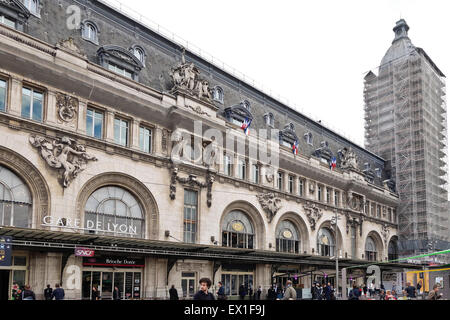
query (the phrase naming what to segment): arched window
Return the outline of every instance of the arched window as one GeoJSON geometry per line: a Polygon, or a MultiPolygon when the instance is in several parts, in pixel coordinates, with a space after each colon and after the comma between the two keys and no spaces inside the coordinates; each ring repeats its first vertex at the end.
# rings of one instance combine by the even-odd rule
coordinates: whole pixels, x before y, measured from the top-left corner
{"type": "Polygon", "coordinates": [[[317,247],[319,255],[324,256],[333,256],[334,254],[335,245],[335,241],[333,233],[327,228],[321,228],[318,233],[317,243],[317,247]]]}
{"type": "Polygon", "coordinates": [[[393,240],[392,239],[389,243],[388,248],[388,259],[389,261],[398,259],[398,251],[397,242],[393,240]]]}
{"type": "Polygon", "coordinates": [[[223,90],[220,86],[216,86],[213,91],[213,99],[218,102],[223,103],[224,101],[224,94],[223,90]]]}
{"type": "Polygon", "coordinates": [[[128,236],[140,238],[144,237],[144,215],[140,205],[135,197],[129,192],[121,187],[113,186],[106,186],[95,190],[88,199],[85,206],[85,227],[91,233],[96,233],[108,235],[128,236]]]}
{"type": "Polygon", "coordinates": [[[31,194],[26,184],[14,173],[8,169],[0,165],[0,225],[7,226],[12,226],[16,227],[29,228],[31,225],[32,201],[31,194]]]}
{"type": "Polygon", "coordinates": [[[278,226],[276,232],[276,252],[300,253],[300,240],[299,233],[297,229],[293,223],[287,220],[283,220],[278,226]]]}
{"type": "Polygon", "coordinates": [[[222,246],[238,248],[243,248],[254,249],[254,229],[252,224],[246,214],[239,210],[235,210],[228,213],[224,219],[222,226],[222,246]]]}
{"type": "Polygon", "coordinates": [[[304,138],[307,144],[312,145],[313,145],[313,136],[311,132],[306,133],[304,134],[304,138]]]}
{"type": "Polygon", "coordinates": [[[98,28],[95,23],[94,23],[90,21],[86,21],[82,23],[82,29],[81,27],[82,33],[82,38],[89,41],[93,42],[93,43],[98,45],[98,28]]]}
{"type": "Polygon", "coordinates": [[[144,65],[145,65],[146,55],[145,50],[141,47],[137,45],[133,45],[130,49],[130,50],[137,59],[144,65]]]}
{"type": "Polygon", "coordinates": [[[369,236],[366,240],[365,249],[366,259],[369,261],[376,261],[377,259],[377,254],[376,245],[372,237],[369,236]]]}
{"type": "Polygon", "coordinates": [[[270,112],[265,114],[264,113],[264,117],[263,115],[266,125],[273,127],[274,125],[274,115],[270,112]]]}

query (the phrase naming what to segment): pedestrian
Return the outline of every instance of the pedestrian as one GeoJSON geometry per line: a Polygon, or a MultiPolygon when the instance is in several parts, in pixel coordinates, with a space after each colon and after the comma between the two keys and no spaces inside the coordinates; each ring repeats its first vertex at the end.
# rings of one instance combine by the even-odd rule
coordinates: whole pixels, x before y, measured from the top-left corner
{"type": "Polygon", "coordinates": [[[55,300],[64,300],[65,294],[64,289],[60,287],[59,283],[55,284],[55,290],[53,291],[51,299],[55,298],[55,300]]]}
{"type": "Polygon", "coordinates": [[[428,300],[436,300],[441,299],[443,295],[442,293],[438,293],[440,287],[439,284],[435,284],[433,287],[433,290],[430,291],[428,296],[428,300]]]}
{"type": "Polygon", "coordinates": [[[394,298],[394,300],[398,300],[398,295],[396,291],[397,290],[392,290],[391,293],[394,298]]]}
{"type": "Polygon", "coordinates": [[[268,290],[267,296],[268,300],[275,300],[276,298],[276,292],[274,286],[272,285],[268,290]]]}
{"type": "Polygon", "coordinates": [[[249,285],[248,293],[250,301],[253,297],[253,289],[252,285],[249,285]]]}
{"type": "Polygon", "coordinates": [[[366,297],[368,289],[366,284],[364,284],[363,287],[363,293],[366,297]]]}
{"type": "Polygon", "coordinates": [[[279,287],[278,289],[277,287],[276,300],[281,300],[283,297],[283,291],[281,287],[279,287]]]}
{"type": "Polygon", "coordinates": [[[196,300],[215,300],[215,298],[213,294],[208,291],[211,285],[211,280],[208,278],[201,278],[199,281],[200,286],[200,290],[195,294],[193,299],[196,300]]]}
{"type": "Polygon", "coordinates": [[[19,300],[19,296],[18,292],[20,289],[17,283],[15,282],[14,282],[12,287],[11,298],[13,300],[19,300]]]}
{"type": "Polygon", "coordinates": [[[34,292],[32,291],[30,286],[29,285],[25,285],[25,290],[22,291],[22,300],[36,300],[34,292]]]}
{"type": "Polygon", "coordinates": [[[256,298],[257,300],[261,300],[262,289],[261,286],[259,286],[256,292],[256,298]]]}
{"type": "Polygon", "coordinates": [[[169,299],[172,300],[179,300],[178,294],[177,290],[173,284],[169,290],[169,299]]]}
{"type": "Polygon", "coordinates": [[[407,298],[410,299],[416,298],[416,288],[413,286],[412,286],[410,282],[407,282],[407,288],[406,286],[405,290],[407,293],[407,298]]]}
{"type": "Polygon", "coordinates": [[[220,280],[218,283],[219,288],[217,292],[218,300],[226,300],[227,298],[225,294],[225,288],[224,288],[222,283],[220,280]]]}
{"type": "Polygon", "coordinates": [[[389,290],[387,290],[385,298],[385,300],[397,300],[393,295],[391,291],[389,290]]]}
{"type": "Polygon", "coordinates": [[[121,294],[119,288],[116,286],[115,285],[113,292],[113,300],[121,300],[121,294]]]}
{"type": "Polygon", "coordinates": [[[291,280],[287,280],[286,284],[286,288],[283,299],[281,300],[295,300],[297,299],[297,295],[296,291],[292,286],[292,282],[291,280]]]}
{"type": "Polygon", "coordinates": [[[419,294],[420,296],[421,292],[422,284],[422,280],[420,280],[417,284],[417,288],[416,286],[417,290],[417,294],[419,294]]]}
{"type": "Polygon", "coordinates": [[[91,301],[92,300],[100,300],[100,298],[98,288],[97,286],[93,286],[92,289],[91,301]]]}
{"type": "Polygon", "coordinates": [[[382,289],[381,288],[379,295],[379,300],[384,300],[386,299],[386,295],[384,290],[382,289]]]}
{"type": "Polygon", "coordinates": [[[372,281],[369,285],[369,293],[371,297],[374,295],[374,281],[372,281]]]}
{"type": "Polygon", "coordinates": [[[239,295],[241,300],[245,300],[245,296],[247,295],[247,291],[244,285],[245,284],[241,284],[239,288],[239,295]]]}
{"type": "Polygon", "coordinates": [[[316,282],[315,282],[311,290],[312,290],[312,299],[315,300],[320,300],[320,288],[318,283],[316,282]]]}
{"type": "Polygon", "coordinates": [[[349,300],[359,300],[359,299],[361,292],[358,288],[355,282],[353,285],[353,289],[350,291],[349,296],[349,300]]]}
{"type": "Polygon", "coordinates": [[[324,288],[324,296],[325,300],[331,300],[332,291],[331,287],[331,283],[329,281],[326,286],[324,288]]]}
{"type": "Polygon", "coordinates": [[[44,291],[44,296],[45,300],[52,300],[52,296],[53,290],[50,285],[51,284],[47,284],[47,288],[44,291]]]}

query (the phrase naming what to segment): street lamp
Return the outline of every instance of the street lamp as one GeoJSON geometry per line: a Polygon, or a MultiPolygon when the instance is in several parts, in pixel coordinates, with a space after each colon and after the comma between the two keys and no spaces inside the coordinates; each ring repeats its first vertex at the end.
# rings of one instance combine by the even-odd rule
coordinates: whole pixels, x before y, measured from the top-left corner
{"type": "Polygon", "coordinates": [[[334,225],[335,227],[335,244],[336,242],[335,248],[335,252],[336,270],[335,289],[336,294],[336,298],[338,297],[339,289],[339,273],[338,260],[339,256],[338,237],[338,228],[337,223],[339,219],[340,221],[340,217],[338,217],[338,213],[336,209],[333,211],[335,212],[335,216],[331,219],[331,225],[334,225]]]}

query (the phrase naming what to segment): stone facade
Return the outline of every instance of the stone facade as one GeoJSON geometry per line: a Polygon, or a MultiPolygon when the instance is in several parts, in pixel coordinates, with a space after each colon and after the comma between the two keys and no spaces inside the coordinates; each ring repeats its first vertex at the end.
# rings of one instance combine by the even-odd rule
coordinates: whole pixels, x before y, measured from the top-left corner
{"type": "MultiPolygon", "coordinates": [[[[0,79],[7,83],[6,108],[0,115],[0,165],[11,170],[24,181],[32,196],[31,230],[42,230],[81,235],[86,231],[67,228],[67,221],[79,221],[82,229],[87,219],[87,202],[93,193],[103,187],[114,186],[128,191],[136,200],[143,214],[143,240],[154,245],[184,245],[186,237],[185,190],[197,191],[195,231],[181,259],[169,258],[150,253],[140,253],[137,247],[133,247],[131,255],[144,258],[144,267],[132,269],[141,274],[140,297],[146,299],[167,298],[170,285],[174,284],[181,296],[183,283],[188,284],[192,273],[195,288],[200,277],[208,277],[215,280],[252,276],[254,289],[261,285],[265,293],[281,269],[294,269],[296,273],[312,273],[298,281],[298,287],[308,288],[316,274],[318,266],[331,275],[334,267],[322,262],[318,239],[324,227],[334,233],[333,216],[338,215],[337,226],[339,257],[356,265],[367,259],[366,242],[370,235],[376,245],[376,260],[387,261],[389,243],[396,241],[397,223],[395,211],[399,196],[383,180],[389,179],[383,174],[370,180],[363,169],[366,161],[383,172],[384,160],[359,147],[219,70],[187,52],[185,59],[197,67],[204,81],[209,81],[209,89],[219,84],[224,90],[224,104],[212,102],[206,93],[199,96],[180,87],[170,92],[169,70],[180,63],[182,51],[174,44],[96,1],[83,1],[82,20],[94,20],[99,30],[99,45],[112,44],[126,48],[138,42],[145,50],[148,60],[139,74],[139,83],[99,66],[96,54],[98,46],[81,38],[80,31],[56,27],[65,24],[67,7],[75,2],[63,0],[55,7],[48,1],[41,1],[41,18],[33,16],[27,22],[26,34],[0,25],[0,79]],[[274,143],[279,150],[279,168],[266,168],[256,159],[213,144],[210,140],[194,135],[194,121],[202,121],[203,129],[213,129],[239,137],[248,145],[266,142],[267,138],[251,134],[246,138],[239,126],[226,120],[224,108],[245,100],[250,101],[253,120],[251,128],[265,128],[262,115],[269,110],[275,115],[274,127],[282,130],[287,122],[291,122],[299,138],[299,155],[293,155],[289,147],[274,143]],[[246,216],[253,230],[252,244],[248,249],[262,255],[277,256],[279,227],[288,220],[298,232],[298,247],[292,255],[313,257],[290,264],[245,260],[246,254],[220,259],[195,258],[196,246],[224,249],[223,224],[229,213],[237,210],[246,216]],[[182,139],[175,139],[175,132],[190,139],[200,138],[201,151],[211,145],[218,162],[174,161],[173,154],[182,139]],[[23,87],[36,89],[44,94],[42,121],[23,118],[23,87]],[[354,150],[360,166],[341,167],[331,170],[320,154],[336,154],[344,148],[354,150]],[[87,114],[94,109],[103,115],[102,136],[96,139],[87,129],[87,114]],[[246,174],[242,178],[235,160],[228,173],[223,158],[227,151],[237,159],[244,156],[246,174]],[[127,122],[126,145],[121,145],[115,134],[116,118],[127,122]],[[152,132],[150,152],[142,150],[140,131],[142,126],[152,132]],[[43,219],[49,215],[53,221],[64,221],[63,225],[43,225],[43,219]],[[309,132],[313,133],[313,145],[308,145],[302,137],[309,132]],[[252,176],[252,163],[259,166],[258,179],[252,176]],[[41,147],[35,148],[36,137],[41,137],[41,147]],[[353,241],[350,232],[353,227],[357,230],[353,241]],[[278,172],[282,173],[281,185],[278,178],[278,172]],[[70,37],[69,43],[60,44],[70,37]]],[[[30,284],[40,298],[46,283],[63,282],[68,299],[85,298],[84,285],[75,275],[87,272],[96,269],[85,265],[86,261],[69,251],[62,252],[49,248],[36,250],[17,244],[14,254],[26,256],[28,269],[25,282],[30,284]]],[[[97,248],[95,253],[120,255],[120,248],[126,248],[127,239],[119,236],[118,249],[97,248]]],[[[95,248],[95,243],[76,242],[81,246],[95,248]]],[[[234,253],[244,248],[229,251],[234,253]]]]}

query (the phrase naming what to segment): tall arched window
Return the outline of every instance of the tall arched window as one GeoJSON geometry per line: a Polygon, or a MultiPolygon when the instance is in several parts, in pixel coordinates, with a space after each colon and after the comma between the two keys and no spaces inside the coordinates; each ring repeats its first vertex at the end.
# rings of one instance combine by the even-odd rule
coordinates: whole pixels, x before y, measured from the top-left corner
{"type": "Polygon", "coordinates": [[[296,253],[300,253],[300,236],[298,231],[294,224],[287,220],[283,220],[278,226],[276,232],[276,251],[281,252],[296,253]]]}
{"type": "Polygon", "coordinates": [[[91,21],[84,21],[81,26],[82,34],[82,38],[89,41],[93,42],[93,43],[98,45],[98,33],[99,33],[97,25],[91,21]]]}
{"type": "Polygon", "coordinates": [[[214,100],[219,102],[222,103],[224,102],[224,94],[223,89],[219,86],[215,86],[213,92],[213,98],[214,100]]]}
{"type": "Polygon", "coordinates": [[[235,210],[228,213],[224,219],[222,225],[222,246],[238,248],[243,248],[254,249],[254,229],[252,224],[246,214],[239,210],[235,210]]]}
{"type": "Polygon", "coordinates": [[[365,249],[366,259],[370,261],[376,261],[377,259],[377,251],[375,242],[371,236],[367,237],[366,242],[365,249]]]}
{"type": "Polygon", "coordinates": [[[398,250],[397,243],[395,240],[391,240],[389,243],[388,248],[388,260],[394,260],[398,259],[398,250]]]}
{"type": "Polygon", "coordinates": [[[106,186],[95,190],[88,199],[85,206],[85,227],[91,233],[96,233],[108,235],[128,236],[140,238],[144,237],[144,215],[140,205],[135,197],[129,192],[121,187],[113,186],[106,186]]]}
{"type": "Polygon", "coordinates": [[[14,173],[8,169],[0,165],[0,225],[7,226],[12,226],[16,227],[29,228],[31,225],[32,201],[31,194],[26,184],[14,173]]]}
{"type": "Polygon", "coordinates": [[[334,255],[335,245],[335,241],[333,233],[327,228],[321,228],[318,233],[317,244],[317,248],[319,255],[324,256],[332,256],[334,255]]]}

